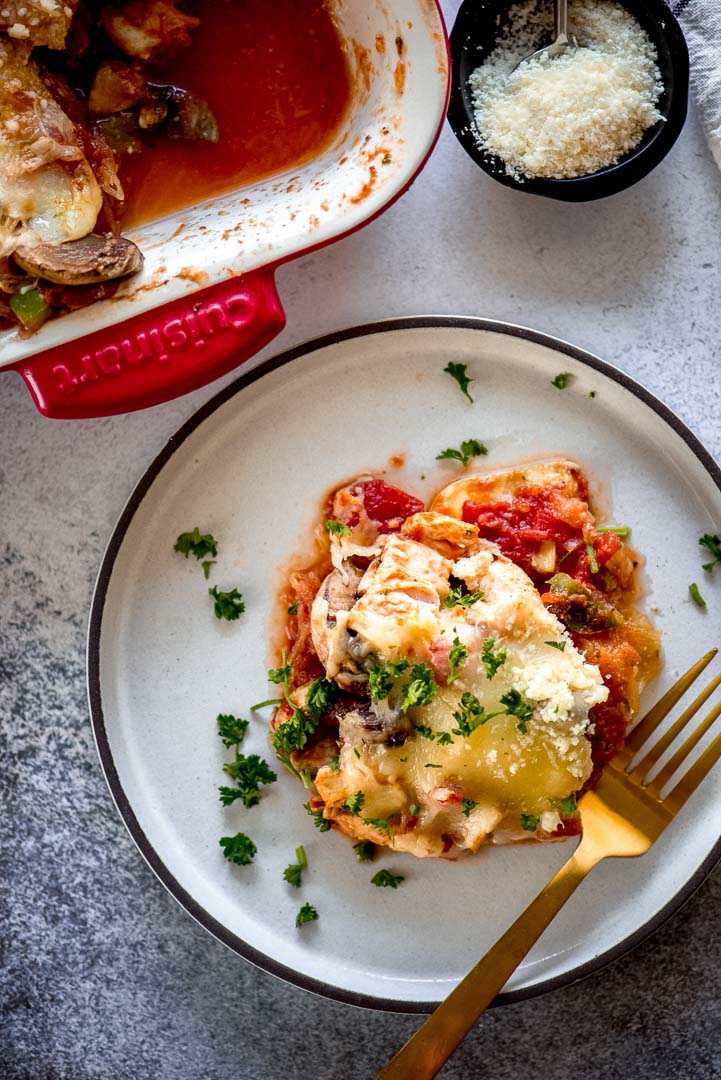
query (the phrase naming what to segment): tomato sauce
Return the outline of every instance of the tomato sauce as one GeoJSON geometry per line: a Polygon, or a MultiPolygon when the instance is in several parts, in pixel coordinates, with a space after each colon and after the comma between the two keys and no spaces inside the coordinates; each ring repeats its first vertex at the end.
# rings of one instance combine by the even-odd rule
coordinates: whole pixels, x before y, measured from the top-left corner
{"type": "Polygon", "coordinates": [[[324,0],[205,0],[198,10],[201,23],[192,33],[192,45],[150,72],[154,81],[175,84],[206,100],[218,121],[219,141],[159,141],[139,154],[123,155],[120,174],[127,200],[123,227],[151,220],[229,190],[304,164],[330,143],[349,104],[351,85],[345,50],[324,0]]]}

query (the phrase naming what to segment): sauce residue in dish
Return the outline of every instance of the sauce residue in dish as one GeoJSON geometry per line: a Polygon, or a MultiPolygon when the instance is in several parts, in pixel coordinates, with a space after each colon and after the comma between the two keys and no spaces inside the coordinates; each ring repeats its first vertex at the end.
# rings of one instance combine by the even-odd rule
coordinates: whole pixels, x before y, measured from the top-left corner
{"type": "Polygon", "coordinates": [[[219,124],[219,142],[160,142],[138,154],[123,156],[120,173],[127,199],[123,227],[154,219],[213,196],[301,165],[322,151],[332,140],[349,103],[351,84],[345,50],[324,0],[206,0],[190,46],[153,72],[159,81],[180,85],[207,101],[219,124]]]}

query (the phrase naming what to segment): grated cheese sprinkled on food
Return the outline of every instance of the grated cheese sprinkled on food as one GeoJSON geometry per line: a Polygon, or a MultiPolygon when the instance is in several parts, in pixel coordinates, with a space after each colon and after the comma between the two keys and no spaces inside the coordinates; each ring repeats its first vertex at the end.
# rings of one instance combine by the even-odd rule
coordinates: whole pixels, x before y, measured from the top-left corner
{"type": "Polygon", "coordinates": [[[585,176],[611,165],[638,145],[645,131],[663,118],[657,106],[663,88],[654,45],[637,21],[623,8],[609,0],[571,0],[569,7],[570,34],[579,46],[556,58],[531,59],[514,71],[521,59],[548,42],[553,26],[553,4],[530,0],[510,8],[508,26],[503,30],[492,53],[470,77],[479,145],[503,160],[508,173],[518,180],[527,177],[566,178],[585,176]]]}

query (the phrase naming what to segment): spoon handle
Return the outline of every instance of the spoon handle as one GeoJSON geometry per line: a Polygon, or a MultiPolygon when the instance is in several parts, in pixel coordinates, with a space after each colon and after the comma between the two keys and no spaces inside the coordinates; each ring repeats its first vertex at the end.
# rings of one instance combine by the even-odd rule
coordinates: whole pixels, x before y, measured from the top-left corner
{"type": "Polygon", "coordinates": [[[555,34],[554,39],[555,43],[563,43],[569,41],[568,34],[568,0],[555,0],[555,34]]]}

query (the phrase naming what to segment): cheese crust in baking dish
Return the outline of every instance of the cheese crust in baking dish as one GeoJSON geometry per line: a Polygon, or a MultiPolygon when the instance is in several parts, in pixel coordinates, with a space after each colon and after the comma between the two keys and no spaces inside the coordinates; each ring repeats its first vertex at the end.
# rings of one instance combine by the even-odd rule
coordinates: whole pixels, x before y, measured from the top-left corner
{"type": "Polygon", "coordinates": [[[640,690],[658,670],[659,635],[636,607],[638,555],[626,544],[627,527],[598,527],[589,503],[588,483],[575,461],[553,460],[461,478],[440,490],[429,506],[377,477],[362,477],[332,494],[317,533],[318,555],[312,564],[291,572],[282,595],[288,611],[282,673],[288,691],[272,717],[273,741],[278,757],[311,789],[308,810],[349,836],[425,857],[476,851],[482,844],[562,838],[580,830],[575,802],[621,745],[637,710],[640,690]]]}

